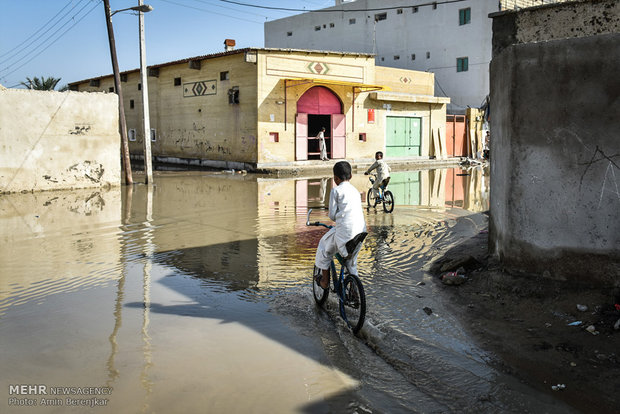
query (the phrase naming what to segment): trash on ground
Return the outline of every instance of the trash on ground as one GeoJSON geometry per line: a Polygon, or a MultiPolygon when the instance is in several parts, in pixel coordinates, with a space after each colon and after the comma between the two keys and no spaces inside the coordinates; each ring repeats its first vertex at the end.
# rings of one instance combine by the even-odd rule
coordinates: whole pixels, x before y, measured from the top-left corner
{"type": "Polygon", "coordinates": [[[421,281],[417,283],[416,286],[421,286],[425,285],[425,282],[421,281]]]}
{"type": "Polygon", "coordinates": [[[618,319],[614,325],[614,330],[620,330],[620,319],[618,319]]]}
{"type": "Polygon", "coordinates": [[[576,322],[569,323],[568,326],[579,326],[584,322],[580,321],[574,321],[576,322]]]}
{"type": "Polygon", "coordinates": [[[620,311],[620,304],[615,304],[614,306],[617,311],[620,311]]]}
{"type": "Polygon", "coordinates": [[[551,387],[553,391],[558,391],[563,390],[567,387],[566,386],[565,384],[558,384],[551,387]]]}
{"type": "Polygon", "coordinates": [[[575,367],[578,365],[574,362],[572,362],[570,363],[571,367],[575,367]]]}
{"type": "Polygon", "coordinates": [[[424,307],[423,309],[424,311],[427,315],[431,315],[433,313],[432,309],[428,307],[424,307]]]}
{"type": "Polygon", "coordinates": [[[582,312],[586,312],[588,309],[588,307],[586,305],[578,304],[576,306],[578,310],[582,312]]]}
{"type": "Polygon", "coordinates": [[[545,323],[545,326],[548,328],[552,326],[552,324],[550,323],[545,323]]]}
{"type": "Polygon", "coordinates": [[[448,272],[441,276],[442,283],[446,285],[459,285],[463,284],[466,280],[465,276],[456,272],[448,272]]]}
{"type": "Polygon", "coordinates": [[[587,331],[594,335],[598,335],[599,333],[596,329],[594,325],[590,325],[586,328],[586,332],[587,331]]]}

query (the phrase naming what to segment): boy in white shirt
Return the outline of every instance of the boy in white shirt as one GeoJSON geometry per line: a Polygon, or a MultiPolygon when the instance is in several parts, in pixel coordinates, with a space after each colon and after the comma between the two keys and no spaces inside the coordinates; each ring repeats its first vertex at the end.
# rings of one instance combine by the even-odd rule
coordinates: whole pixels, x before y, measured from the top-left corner
{"type": "MultiPolygon", "coordinates": [[[[335,164],[333,168],[335,187],[330,191],[329,210],[329,218],[337,223],[320,240],[317,249],[315,261],[316,268],[321,269],[321,275],[317,277],[316,282],[325,290],[329,285],[329,269],[333,256],[337,253],[346,258],[349,254],[345,244],[359,234],[366,231],[366,226],[364,218],[360,194],[357,190],[349,181],[351,177],[351,165],[346,161],[341,161],[335,164]]],[[[350,267],[354,270],[356,259],[355,257],[350,267]]]]}
{"type": "Polygon", "coordinates": [[[377,197],[379,196],[378,189],[385,179],[389,178],[391,169],[387,163],[383,159],[383,154],[381,151],[377,151],[375,157],[376,161],[370,166],[364,174],[367,175],[376,168],[377,170],[377,178],[373,184],[372,188],[373,190],[373,194],[377,197]]]}

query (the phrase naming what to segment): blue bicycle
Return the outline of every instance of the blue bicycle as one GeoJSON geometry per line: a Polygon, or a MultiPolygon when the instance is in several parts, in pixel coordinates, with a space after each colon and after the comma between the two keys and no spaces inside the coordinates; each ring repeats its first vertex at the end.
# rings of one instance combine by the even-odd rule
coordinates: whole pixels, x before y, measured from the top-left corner
{"type": "MultiPolygon", "coordinates": [[[[394,197],[391,191],[386,190],[388,183],[389,185],[390,177],[386,177],[388,178],[384,179],[378,189],[379,195],[380,196],[376,197],[372,188],[368,190],[367,198],[368,208],[375,208],[378,203],[383,203],[383,208],[386,213],[391,213],[394,208],[394,197]]],[[[376,173],[369,176],[370,184],[374,184],[377,177],[376,173]]]]}
{"type": "MultiPolygon", "coordinates": [[[[365,320],[366,306],[365,294],[363,286],[358,276],[350,271],[350,266],[352,261],[358,254],[367,233],[364,232],[357,235],[346,244],[347,252],[349,253],[347,257],[343,257],[337,252],[335,256],[340,266],[340,272],[337,272],[336,266],[333,260],[331,261],[330,268],[331,281],[327,288],[323,288],[315,281],[316,276],[321,272],[315,265],[312,280],[314,298],[317,304],[322,307],[326,301],[330,290],[338,295],[340,315],[354,334],[357,334],[363,326],[365,320]]],[[[334,227],[317,221],[312,223],[310,221],[310,215],[313,209],[309,209],[306,224],[308,226],[322,226],[330,229],[334,227]]]]}

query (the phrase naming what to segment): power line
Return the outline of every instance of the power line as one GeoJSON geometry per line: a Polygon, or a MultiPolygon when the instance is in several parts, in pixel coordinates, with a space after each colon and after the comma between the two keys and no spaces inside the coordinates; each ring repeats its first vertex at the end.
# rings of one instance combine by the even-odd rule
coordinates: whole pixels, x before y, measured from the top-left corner
{"type": "Polygon", "coordinates": [[[298,12],[321,13],[348,12],[361,12],[378,11],[399,9],[416,7],[431,6],[461,2],[469,0],[448,0],[424,3],[415,5],[403,6],[397,6],[378,8],[356,9],[338,9],[332,10],[324,9],[308,10],[304,9],[290,8],[266,6],[262,6],[230,0],[220,0],[218,1],[242,6],[263,9],[298,12]]]}
{"type": "Polygon", "coordinates": [[[255,20],[246,19],[239,17],[232,16],[220,13],[215,12],[208,10],[184,4],[169,0],[159,0],[161,1],[179,6],[188,8],[200,11],[231,18],[248,22],[258,24],[263,24],[262,22],[254,21],[255,20]]]}
{"type": "Polygon", "coordinates": [[[237,8],[229,7],[221,5],[213,4],[213,2],[212,1],[204,0],[193,0],[193,1],[207,5],[208,5],[234,11],[238,13],[242,13],[254,16],[258,16],[267,19],[269,16],[259,14],[251,12],[240,10],[237,8]]]}
{"type": "MultiPolygon", "coordinates": [[[[66,26],[72,22],[88,5],[88,1],[80,10],[50,35],[41,43],[36,46],[14,62],[3,68],[3,70],[7,70],[14,66],[34,53],[48,41],[56,34],[66,26]]],[[[14,56],[18,55],[22,52],[33,43],[44,35],[56,25],[56,24],[40,35],[39,38],[35,39],[31,42],[25,47],[20,50],[9,58],[2,61],[1,63],[7,62],[9,60],[14,56]]]]}
{"type": "Polygon", "coordinates": [[[0,57],[4,56],[11,52],[29,40],[44,28],[52,21],[66,8],[72,3],[70,2],[69,2],[58,12],[51,18],[47,22],[31,35],[20,43],[13,47],[13,48],[2,54],[0,54],[0,57]]]}
{"type": "MultiPolygon", "coordinates": [[[[86,17],[100,4],[100,0],[98,0],[91,9],[78,20],[74,24],[68,28],[47,45],[44,49],[30,59],[11,71],[7,73],[2,74],[1,77],[5,77],[15,72],[36,58],[55,43],[61,38],[69,31],[82,21],[86,17]]],[[[57,33],[60,29],[66,25],[67,23],[57,30],[52,36],[57,33]]],[[[79,13],[79,12],[72,18],[74,19],[79,13]]],[[[43,45],[42,43],[39,47],[43,45]]]]}
{"type": "MultiPolygon", "coordinates": [[[[50,30],[60,23],[65,17],[81,3],[85,0],[81,0],[77,3],[69,10],[55,23],[37,37],[30,42],[19,50],[8,57],[0,61],[0,64],[4,63],[11,60],[14,57],[18,55],[47,34],[50,30]]],[[[69,20],[55,32],[47,38],[52,36],[59,30],[71,21],[69,20]]],[[[76,15],[80,13],[86,5],[81,9],[80,9],[76,15]]],[[[44,25],[39,31],[46,26],[44,25]]],[[[18,47],[16,47],[11,50],[13,50],[18,47]]],[[[29,40],[31,36],[30,35],[29,40]]]]}

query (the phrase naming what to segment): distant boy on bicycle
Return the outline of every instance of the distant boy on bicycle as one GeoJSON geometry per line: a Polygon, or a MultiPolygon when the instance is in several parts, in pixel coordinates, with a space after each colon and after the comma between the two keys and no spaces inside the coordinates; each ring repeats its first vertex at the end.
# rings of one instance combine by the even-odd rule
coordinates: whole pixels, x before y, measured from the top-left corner
{"type": "Polygon", "coordinates": [[[377,169],[377,178],[373,184],[372,189],[373,189],[373,193],[377,198],[379,195],[379,188],[382,184],[384,180],[390,177],[390,172],[391,170],[389,166],[383,159],[383,154],[381,151],[377,151],[375,155],[375,161],[367,170],[364,174],[369,175],[371,171],[377,169]]]}
{"type": "MultiPolygon", "coordinates": [[[[346,161],[340,161],[335,164],[333,168],[335,187],[330,191],[329,208],[329,218],[337,223],[320,240],[316,251],[315,266],[322,271],[315,276],[315,281],[325,290],[329,285],[329,269],[333,257],[337,252],[343,257],[350,256],[345,245],[358,234],[366,231],[366,226],[364,218],[360,194],[356,188],[349,181],[352,176],[350,164],[346,161]]],[[[352,268],[355,270],[356,258],[353,258],[352,268]]]]}

